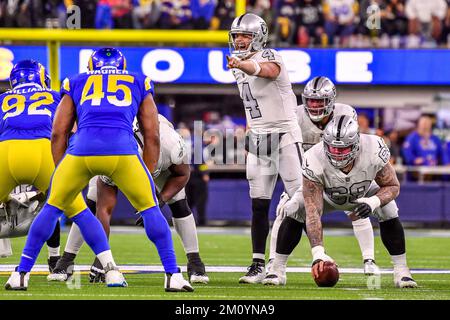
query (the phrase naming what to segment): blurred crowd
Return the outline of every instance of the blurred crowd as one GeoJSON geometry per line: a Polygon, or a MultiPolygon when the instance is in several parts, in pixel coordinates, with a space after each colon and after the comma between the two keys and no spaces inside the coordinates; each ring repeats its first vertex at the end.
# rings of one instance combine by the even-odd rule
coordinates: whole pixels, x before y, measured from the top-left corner
{"type": "MultiPolygon", "coordinates": [[[[270,43],[274,46],[332,46],[361,48],[366,47],[389,47],[398,48],[433,47],[450,45],[450,0],[247,0],[247,11],[262,16],[271,28],[270,43]]],[[[0,0],[0,27],[33,27],[66,28],[67,10],[73,5],[77,5],[81,10],[81,28],[168,29],[229,29],[235,15],[235,0],[46,0],[0,0]]]]}

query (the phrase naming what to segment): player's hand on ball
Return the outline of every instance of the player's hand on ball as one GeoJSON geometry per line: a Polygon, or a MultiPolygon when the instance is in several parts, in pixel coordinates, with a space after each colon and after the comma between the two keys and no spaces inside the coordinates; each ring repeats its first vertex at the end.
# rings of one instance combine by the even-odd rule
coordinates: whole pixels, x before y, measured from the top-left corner
{"type": "Polygon", "coordinates": [[[226,56],[227,62],[227,67],[228,69],[239,68],[240,66],[241,61],[238,58],[234,57],[226,56]]]}
{"type": "Polygon", "coordinates": [[[323,271],[324,262],[326,261],[335,263],[334,262],[334,260],[329,256],[325,253],[325,250],[323,246],[316,246],[311,249],[313,257],[312,270],[311,269],[314,280],[315,279],[319,276],[319,273],[323,271]]]}

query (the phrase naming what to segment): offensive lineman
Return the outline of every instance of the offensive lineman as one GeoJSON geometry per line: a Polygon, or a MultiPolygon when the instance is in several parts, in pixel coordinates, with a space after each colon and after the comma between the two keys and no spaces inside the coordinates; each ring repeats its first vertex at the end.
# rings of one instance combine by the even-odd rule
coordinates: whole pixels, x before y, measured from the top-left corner
{"type": "MultiPolygon", "coordinates": [[[[159,206],[162,208],[167,202],[172,212],[174,226],[182,241],[188,259],[187,270],[190,283],[209,283],[209,278],[205,271],[205,267],[200,257],[196,227],[194,217],[188,205],[184,188],[189,179],[190,173],[188,154],[184,140],[174,129],[173,125],[163,115],[158,115],[160,131],[160,155],[156,169],[152,175],[158,191],[159,206]]],[[[102,223],[108,236],[111,216],[117,201],[117,193],[118,189],[112,180],[105,176],[98,176],[91,179],[88,192],[87,199],[97,203],[97,216],[102,223]]],[[[83,239],[77,226],[73,224],[71,229],[63,256],[58,262],[54,272],[48,276],[48,280],[66,281],[71,274],[73,262],[83,243],[83,239]]],[[[90,270],[90,282],[104,282],[104,272],[97,258],[90,270]]],[[[141,150],[144,142],[142,134],[135,128],[135,137],[141,150]]],[[[140,226],[143,218],[139,218],[140,226]]]]}
{"type": "MultiPolygon", "coordinates": [[[[355,109],[347,104],[335,103],[337,93],[335,86],[331,80],[323,76],[319,76],[312,79],[306,84],[302,94],[302,105],[298,106],[297,111],[298,122],[302,132],[303,141],[302,146],[305,152],[320,141],[325,126],[334,118],[344,115],[350,116],[357,121],[357,115],[355,109]]],[[[270,265],[277,253],[279,259],[283,260],[287,259],[287,253],[291,252],[299,242],[305,225],[289,217],[292,213],[292,208],[298,208],[298,198],[302,196],[301,190],[298,190],[295,195],[290,199],[286,193],[282,194],[277,210],[277,216],[272,229],[270,252],[270,265]],[[279,242],[277,246],[277,238],[279,242]]],[[[374,256],[374,237],[372,225],[369,218],[361,219],[353,216],[348,212],[349,216],[352,220],[353,229],[361,249],[364,262],[364,274],[371,275],[378,272],[378,268],[375,263],[374,256]]],[[[263,283],[277,285],[277,278],[270,275],[270,268],[269,273],[263,283]]]]}
{"type": "MultiPolygon", "coordinates": [[[[337,210],[352,211],[355,216],[363,218],[373,215],[379,220],[381,240],[389,253],[394,267],[394,283],[397,288],[414,288],[418,286],[412,278],[410,271],[407,265],[404,230],[398,216],[398,209],[395,200],[399,193],[400,185],[395,172],[389,161],[390,153],[382,138],[372,135],[360,134],[357,122],[351,117],[343,115],[333,119],[325,128],[322,141],[314,146],[305,153],[305,161],[303,169],[303,201],[298,202],[299,208],[290,217],[302,223],[306,222],[306,228],[312,249],[313,261],[312,276],[317,277],[318,271],[322,269],[324,261],[333,261],[325,252],[323,244],[323,237],[321,219],[322,214],[337,210]]],[[[279,261],[275,258],[273,269],[273,273],[280,278],[280,282],[285,282],[285,263],[279,261]]]]}
{"type": "Polygon", "coordinates": [[[239,283],[259,283],[265,278],[265,251],[266,241],[269,230],[269,221],[268,216],[270,203],[278,175],[281,175],[287,195],[292,196],[301,184],[301,166],[302,160],[301,131],[296,120],[295,110],[297,103],[285,66],[279,53],[272,49],[264,49],[268,38],[268,29],[265,21],[255,14],[243,14],[233,21],[229,35],[229,41],[231,57],[227,57],[228,62],[227,67],[231,69],[238,85],[240,96],[243,100],[246,116],[248,129],[246,138],[248,155],[247,154],[246,174],[249,184],[252,203],[252,221],[251,228],[253,255],[253,260],[246,275],[239,279],[239,283]]]}

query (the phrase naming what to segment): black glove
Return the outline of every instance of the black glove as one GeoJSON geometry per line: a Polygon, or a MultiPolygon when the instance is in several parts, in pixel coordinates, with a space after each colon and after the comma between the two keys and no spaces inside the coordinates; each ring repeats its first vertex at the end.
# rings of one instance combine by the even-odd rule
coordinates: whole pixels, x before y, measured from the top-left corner
{"type": "Polygon", "coordinates": [[[362,219],[369,217],[369,216],[372,212],[372,210],[370,206],[366,203],[361,203],[357,205],[353,212],[354,212],[355,215],[362,219]]]}

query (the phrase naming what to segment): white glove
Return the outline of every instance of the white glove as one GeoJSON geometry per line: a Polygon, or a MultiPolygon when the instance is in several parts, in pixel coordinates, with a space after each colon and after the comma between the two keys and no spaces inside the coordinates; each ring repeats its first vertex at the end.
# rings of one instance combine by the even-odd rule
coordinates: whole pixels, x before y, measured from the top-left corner
{"type": "Polygon", "coordinates": [[[281,216],[283,219],[284,217],[284,211],[283,209],[286,204],[289,200],[290,199],[287,193],[285,192],[283,192],[280,197],[280,199],[276,209],[276,216],[282,215],[281,216]]]}
{"type": "Polygon", "coordinates": [[[327,261],[334,262],[334,260],[329,256],[325,254],[325,250],[324,247],[319,245],[312,248],[311,250],[313,258],[313,266],[314,264],[314,263],[320,260],[323,261],[327,261]]]}

